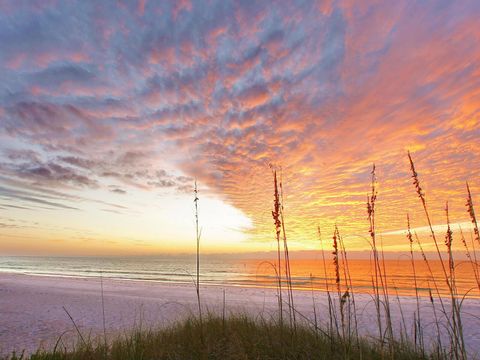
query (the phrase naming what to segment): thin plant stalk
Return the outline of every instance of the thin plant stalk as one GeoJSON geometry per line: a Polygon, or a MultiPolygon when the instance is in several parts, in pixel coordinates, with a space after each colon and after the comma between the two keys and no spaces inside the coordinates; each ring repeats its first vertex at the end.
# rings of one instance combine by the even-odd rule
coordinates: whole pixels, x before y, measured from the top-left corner
{"type": "Polygon", "coordinates": [[[277,261],[278,271],[277,269],[278,284],[279,300],[278,298],[279,308],[279,319],[281,328],[283,328],[283,311],[282,288],[282,282],[281,261],[280,238],[281,230],[282,226],[280,218],[280,211],[281,213],[280,204],[279,191],[278,186],[277,175],[276,170],[273,170],[274,184],[274,209],[272,212],[272,216],[274,221],[276,238],[277,246],[277,261]]]}
{"type": "Polygon", "coordinates": [[[293,320],[293,326],[294,332],[296,335],[296,316],[295,312],[293,290],[292,283],[290,262],[288,245],[285,227],[284,212],[285,214],[284,205],[283,184],[282,173],[281,173],[279,185],[281,202],[280,205],[280,218],[282,229],[282,234],[284,246],[285,268],[287,284],[288,293],[289,301],[289,309],[291,324],[293,320]]]}
{"type": "Polygon", "coordinates": [[[468,182],[467,181],[466,185],[468,197],[467,196],[467,201],[466,205],[472,222],[474,226],[474,231],[475,237],[478,243],[480,244],[480,234],[477,220],[474,208],[473,201],[473,200],[468,182]]]}
{"type": "Polygon", "coordinates": [[[369,224],[370,226],[369,231],[371,239],[371,244],[373,256],[374,266],[374,272],[373,285],[374,297],[376,309],[380,343],[383,345],[383,336],[381,316],[380,305],[379,282],[379,277],[378,254],[376,244],[375,221],[375,207],[377,195],[376,184],[375,163],[372,168],[371,177],[371,194],[367,196],[367,209],[369,224]]]}
{"type": "MultiPolygon", "coordinates": [[[[202,310],[200,292],[200,241],[201,235],[199,227],[199,223],[198,202],[199,201],[198,192],[197,182],[195,179],[194,193],[195,215],[196,239],[196,288],[197,300],[199,316],[200,325],[202,328],[202,310]]],[[[202,334],[202,342],[203,340],[203,331],[202,334]]]]}
{"type": "Polygon", "coordinates": [[[223,300],[222,317],[222,325],[223,331],[225,334],[225,330],[226,312],[226,292],[224,288],[223,290],[223,300]]]}
{"type": "Polygon", "coordinates": [[[342,295],[341,279],[340,272],[339,254],[338,247],[338,229],[335,224],[335,228],[333,236],[333,261],[335,272],[335,282],[337,290],[337,294],[339,302],[340,315],[341,319],[341,323],[342,337],[344,343],[346,341],[345,328],[345,324],[344,305],[343,303],[344,299],[342,295]]]}
{"type": "Polygon", "coordinates": [[[450,226],[450,222],[448,202],[446,202],[445,213],[446,211],[447,225],[447,231],[445,237],[445,244],[447,248],[448,254],[449,273],[450,277],[451,291],[452,307],[454,311],[452,315],[453,331],[455,335],[455,344],[459,349],[462,355],[462,358],[466,358],[465,346],[464,342],[462,321],[461,320],[460,305],[457,300],[458,295],[456,286],[455,267],[453,255],[452,251],[453,233],[450,226]]]}
{"type": "MultiPolygon", "coordinates": [[[[451,322],[451,318],[448,314],[445,307],[442,296],[441,296],[435,276],[432,270],[429,262],[424,251],[419,238],[416,232],[414,234],[415,238],[420,250],[420,252],[429,272],[431,278],[439,301],[442,309],[442,312],[446,319],[448,326],[452,328],[451,322]]],[[[440,333],[439,323],[433,298],[432,293],[430,287],[430,283],[428,280],[428,284],[430,300],[432,304],[434,312],[438,335],[438,345],[441,350],[442,347],[440,333]]]]}
{"type": "Polygon", "coordinates": [[[408,333],[406,325],[406,323],[402,307],[401,302],[399,296],[398,289],[394,284],[394,288],[397,301],[399,309],[401,316],[402,321],[403,331],[400,332],[400,335],[402,342],[406,342],[408,338],[408,333]]]}
{"type": "Polygon", "coordinates": [[[103,278],[103,274],[104,273],[100,272],[101,293],[102,311],[103,334],[104,336],[104,348],[105,346],[104,353],[104,358],[108,357],[107,356],[107,351],[108,349],[107,344],[106,327],[105,310],[104,295],[103,278]]]}
{"type": "Polygon", "coordinates": [[[350,285],[348,281],[344,252],[342,248],[342,237],[341,237],[338,229],[337,228],[338,241],[340,248],[341,269],[342,269],[341,273],[343,274],[343,279],[345,286],[345,290],[342,295],[342,299],[341,303],[344,308],[346,303],[347,305],[348,314],[347,319],[347,332],[349,340],[348,343],[350,343],[351,331],[351,320],[350,297],[350,285]]]}
{"type": "Polygon", "coordinates": [[[417,341],[423,356],[424,354],[423,331],[421,323],[420,305],[418,288],[416,268],[415,264],[413,248],[413,237],[411,231],[410,219],[407,213],[407,227],[408,229],[407,234],[407,238],[409,242],[410,256],[413,274],[415,291],[416,303],[417,310],[416,314],[414,323],[414,333],[415,347],[417,350],[417,341]]]}
{"type": "Polygon", "coordinates": [[[388,285],[387,280],[387,274],[386,270],[384,253],[382,236],[380,237],[381,257],[381,263],[382,269],[380,275],[380,279],[383,276],[382,284],[384,303],[386,322],[386,329],[389,334],[389,344],[391,353],[395,352],[394,351],[394,338],[393,327],[390,308],[390,298],[388,285]]]}
{"type": "Polygon", "coordinates": [[[318,338],[318,324],[315,299],[314,293],[313,276],[310,272],[311,293],[312,295],[312,303],[314,315],[314,321],[315,333],[318,338]]]}
{"type": "MultiPolygon", "coordinates": [[[[375,280],[374,287],[374,291],[377,314],[377,320],[379,328],[380,340],[381,346],[383,346],[384,340],[384,335],[382,329],[380,303],[380,288],[382,289],[383,299],[383,306],[385,311],[386,323],[386,333],[388,333],[389,339],[388,344],[390,348],[390,352],[393,353],[394,338],[393,337],[393,329],[391,320],[388,289],[385,276],[382,273],[381,260],[378,253],[376,234],[376,225],[375,221],[376,209],[376,201],[378,196],[375,164],[373,164],[371,175],[371,192],[370,196],[367,196],[367,210],[370,226],[369,231],[371,238],[371,244],[373,255],[375,280]]],[[[383,249],[382,251],[382,259],[383,257],[383,249]]],[[[385,266],[383,266],[383,270],[385,270],[385,266]]]]}
{"type": "Polygon", "coordinates": [[[463,244],[466,250],[466,255],[472,267],[472,270],[474,274],[477,284],[478,289],[480,295],[480,280],[478,268],[478,264],[475,252],[473,250],[474,258],[472,259],[468,245],[463,232],[463,230],[459,225],[459,229],[460,231],[462,244],[463,244]]]}
{"type": "MultiPolygon", "coordinates": [[[[436,345],[438,357],[440,357],[440,355],[442,347],[441,334],[440,330],[439,321],[437,314],[436,306],[435,305],[433,296],[431,291],[429,281],[428,284],[429,297],[432,307],[434,315],[435,323],[437,331],[437,343],[436,345]]],[[[443,303],[442,306],[443,308],[443,303]]]]}
{"type": "Polygon", "coordinates": [[[345,267],[346,278],[347,278],[350,289],[350,293],[352,301],[353,311],[354,322],[354,326],[355,336],[358,349],[359,347],[359,342],[358,325],[357,312],[354,292],[352,279],[350,271],[349,263],[347,255],[347,253],[344,242],[342,237],[340,237],[339,240],[344,259],[345,267]]]}
{"type": "Polygon", "coordinates": [[[329,285],[327,271],[327,267],[324,248],[322,240],[322,238],[320,226],[317,226],[318,237],[320,242],[321,248],[322,257],[324,273],[325,285],[327,296],[329,316],[329,331],[330,335],[333,335],[333,321],[335,320],[337,332],[338,335],[338,325],[335,314],[333,310],[333,304],[329,288],[329,285]]]}
{"type": "Polygon", "coordinates": [[[431,236],[434,242],[437,254],[440,261],[445,278],[448,287],[450,288],[450,284],[448,280],[448,276],[438,243],[435,232],[434,232],[432,223],[426,202],[425,194],[423,190],[420,185],[418,174],[416,171],[414,163],[412,158],[410,152],[408,152],[408,157],[410,162],[410,166],[412,173],[413,183],[415,187],[418,196],[421,201],[422,205],[428,224],[430,231],[431,236]]]}
{"type": "Polygon", "coordinates": [[[78,327],[72,316],[68,311],[65,306],[62,306],[62,307],[64,311],[67,315],[73,324],[75,329],[81,340],[84,346],[88,349],[88,345],[78,327]]]}
{"type": "MultiPolygon", "coordinates": [[[[420,185],[419,179],[410,152],[408,152],[408,156],[412,173],[413,183],[419,198],[420,198],[429,227],[432,239],[433,239],[436,251],[441,264],[447,286],[452,299],[452,310],[453,314],[452,318],[456,319],[449,324],[453,325],[452,329],[454,330],[453,335],[455,338],[455,344],[463,344],[463,339],[459,339],[462,335],[457,332],[455,325],[461,315],[458,303],[456,300],[453,288],[442,257],[437,239],[428,210],[426,202],[425,194],[420,185]]],[[[456,347],[455,349],[455,355],[464,358],[466,358],[464,346],[461,346],[460,353],[459,355],[456,347]]],[[[469,190],[468,186],[466,190],[469,190]]]]}

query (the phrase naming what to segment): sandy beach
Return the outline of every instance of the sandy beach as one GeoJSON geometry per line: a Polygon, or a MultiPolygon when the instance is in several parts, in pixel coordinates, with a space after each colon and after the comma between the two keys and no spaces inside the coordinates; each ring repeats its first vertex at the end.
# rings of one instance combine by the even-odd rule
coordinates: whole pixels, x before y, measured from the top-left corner
{"type": "MultiPolygon", "coordinates": [[[[84,335],[97,336],[103,333],[101,286],[100,278],[69,278],[26,275],[3,273],[0,276],[0,346],[2,354],[25,349],[28,353],[34,351],[40,347],[51,348],[63,333],[62,339],[66,346],[72,345],[78,338],[71,321],[63,308],[67,309],[84,335]]],[[[194,285],[178,284],[166,284],[157,282],[103,279],[106,331],[111,337],[130,331],[135,327],[145,328],[163,326],[195,312],[196,306],[194,285]]],[[[203,305],[210,310],[219,312],[223,311],[223,295],[225,290],[226,312],[245,312],[254,316],[261,315],[265,317],[274,316],[277,306],[276,289],[210,286],[203,286],[202,291],[203,305]]],[[[473,358],[478,358],[477,354],[480,348],[480,336],[479,327],[480,301],[476,299],[468,299],[463,306],[465,337],[468,350],[473,358]]],[[[366,336],[376,336],[376,324],[374,318],[374,308],[370,295],[356,295],[360,332],[366,336]]],[[[392,315],[398,331],[403,326],[402,317],[397,303],[401,303],[407,332],[411,333],[415,299],[410,297],[400,297],[398,302],[395,296],[392,300],[392,315]]],[[[308,291],[296,291],[295,296],[295,305],[301,319],[313,319],[312,293],[308,291]]],[[[327,312],[325,293],[315,292],[314,296],[320,323],[325,323],[327,312]]],[[[423,298],[421,311],[423,319],[433,319],[430,301],[423,298]]],[[[426,324],[424,331],[427,338],[435,336],[435,326],[426,324]]]]}

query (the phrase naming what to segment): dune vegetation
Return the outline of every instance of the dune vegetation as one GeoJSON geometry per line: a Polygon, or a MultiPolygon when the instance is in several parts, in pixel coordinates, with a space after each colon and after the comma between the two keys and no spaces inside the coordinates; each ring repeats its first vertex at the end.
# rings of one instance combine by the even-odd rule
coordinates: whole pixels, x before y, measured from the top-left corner
{"type": "MultiPolygon", "coordinates": [[[[59,347],[49,352],[40,351],[28,357],[13,355],[10,360],[28,359],[35,360],[80,360],[89,359],[94,360],[185,359],[344,359],[376,359],[391,358],[390,350],[367,341],[354,342],[347,343],[320,330],[316,331],[309,326],[297,324],[295,329],[285,324],[281,325],[276,319],[253,319],[246,316],[230,316],[226,318],[213,315],[206,315],[201,323],[198,317],[190,318],[173,326],[156,330],[137,330],[126,336],[119,337],[106,348],[102,341],[85,340],[78,343],[78,347],[73,351],[64,351],[59,347]]],[[[423,359],[427,358],[406,344],[396,343],[394,349],[394,359],[423,359]]]]}

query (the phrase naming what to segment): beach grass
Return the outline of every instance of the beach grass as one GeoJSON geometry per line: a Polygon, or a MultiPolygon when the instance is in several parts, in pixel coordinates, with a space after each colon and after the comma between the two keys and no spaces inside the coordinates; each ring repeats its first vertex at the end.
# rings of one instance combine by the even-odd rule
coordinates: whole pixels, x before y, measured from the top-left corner
{"type": "Polygon", "coordinates": [[[427,359],[434,358],[415,351],[413,346],[406,343],[395,343],[391,350],[365,338],[345,343],[343,339],[306,324],[298,323],[295,329],[286,322],[280,323],[276,317],[271,319],[259,318],[255,319],[245,315],[231,315],[225,318],[212,314],[207,314],[200,322],[198,317],[191,317],[170,326],[151,330],[138,329],[127,335],[116,337],[106,348],[102,338],[79,340],[74,350],[68,350],[59,342],[55,350],[48,351],[40,350],[28,356],[16,354],[3,358],[7,360],[121,360],[188,359],[427,359]]]}

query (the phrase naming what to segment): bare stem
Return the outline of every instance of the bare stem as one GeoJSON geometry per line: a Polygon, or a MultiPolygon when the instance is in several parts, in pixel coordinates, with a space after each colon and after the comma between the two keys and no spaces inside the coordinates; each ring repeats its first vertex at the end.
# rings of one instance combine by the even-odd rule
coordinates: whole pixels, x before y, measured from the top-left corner
{"type": "MultiPolygon", "coordinates": [[[[195,214],[196,236],[196,288],[197,300],[199,315],[200,325],[202,328],[202,312],[200,292],[200,238],[201,236],[199,228],[199,224],[198,203],[199,200],[198,195],[198,191],[197,182],[195,179],[194,194],[195,214]]],[[[202,333],[202,342],[203,340],[203,331],[202,333]]]]}

